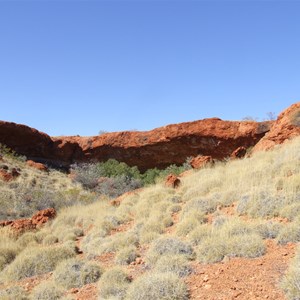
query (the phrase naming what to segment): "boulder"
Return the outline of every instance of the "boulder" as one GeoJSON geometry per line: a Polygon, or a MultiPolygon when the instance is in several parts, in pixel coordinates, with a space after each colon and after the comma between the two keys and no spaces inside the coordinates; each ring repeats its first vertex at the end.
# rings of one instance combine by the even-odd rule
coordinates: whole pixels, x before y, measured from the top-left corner
{"type": "Polygon", "coordinates": [[[232,152],[231,157],[233,159],[237,159],[242,158],[246,155],[247,151],[248,150],[244,147],[243,146],[239,147],[235,150],[232,152]]]}
{"type": "Polygon", "coordinates": [[[169,174],[171,175],[168,175],[165,181],[165,185],[168,187],[177,188],[181,183],[180,179],[175,175],[173,174],[169,174]]]}
{"type": "Polygon", "coordinates": [[[31,160],[27,160],[26,163],[27,165],[36,169],[42,171],[48,172],[48,169],[44,164],[35,162],[31,160]]]}
{"type": "Polygon", "coordinates": [[[205,166],[214,164],[214,160],[213,160],[212,156],[202,156],[200,155],[195,157],[191,160],[190,164],[193,169],[199,169],[204,167],[205,166]]]}
{"type": "Polygon", "coordinates": [[[13,175],[9,172],[7,170],[1,169],[0,170],[0,178],[5,181],[8,182],[14,179],[13,175]]]}

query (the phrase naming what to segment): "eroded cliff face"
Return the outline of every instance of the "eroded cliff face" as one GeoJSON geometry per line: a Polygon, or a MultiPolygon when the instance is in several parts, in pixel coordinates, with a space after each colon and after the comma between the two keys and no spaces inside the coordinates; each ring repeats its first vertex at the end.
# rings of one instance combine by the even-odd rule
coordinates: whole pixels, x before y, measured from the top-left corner
{"type": "Polygon", "coordinates": [[[222,159],[229,156],[238,147],[243,146],[247,148],[255,145],[269,130],[271,123],[267,122],[260,123],[254,122],[230,122],[214,118],[191,122],[171,125],[144,132],[124,132],[108,133],[100,136],[96,136],[88,138],[72,137],[62,137],[54,139],[56,145],[55,150],[55,156],[59,158],[63,161],[83,161],[90,160],[105,161],[110,158],[125,162],[131,166],[138,166],[141,171],[154,167],[163,168],[171,164],[180,164],[184,163],[187,157],[202,155],[209,155],[216,159],[222,159]]]}
{"type": "Polygon", "coordinates": [[[46,134],[24,125],[0,121],[0,143],[6,145],[20,154],[25,155],[32,160],[51,163],[58,166],[68,166],[74,162],[97,161],[105,161],[110,158],[125,162],[131,166],[136,166],[142,171],[153,167],[163,168],[171,164],[183,164],[188,156],[209,155],[216,159],[222,159],[230,156],[235,149],[242,146],[246,148],[254,146],[270,129],[272,122],[251,122],[247,121],[239,122],[225,121],[215,118],[170,125],[144,132],[134,131],[116,132],[90,137],[69,136],[52,138],[46,134]]]}
{"type": "Polygon", "coordinates": [[[257,144],[254,148],[253,152],[265,150],[268,150],[272,148],[276,145],[281,144],[288,140],[300,135],[300,102],[297,102],[285,110],[279,115],[278,119],[274,122],[269,131],[257,144]]]}

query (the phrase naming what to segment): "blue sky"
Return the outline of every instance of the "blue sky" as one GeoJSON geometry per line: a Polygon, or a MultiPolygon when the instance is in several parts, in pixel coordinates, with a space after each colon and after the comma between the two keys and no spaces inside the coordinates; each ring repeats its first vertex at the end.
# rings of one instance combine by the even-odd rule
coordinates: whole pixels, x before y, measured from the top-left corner
{"type": "Polygon", "coordinates": [[[0,119],[29,125],[52,135],[96,135],[100,131],[147,130],[168,124],[214,117],[230,120],[239,120],[246,116],[265,118],[267,112],[278,113],[300,99],[300,1],[225,1],[162,1],[156,0],[112,1],[10,1],[0,1],[0,119]]]}

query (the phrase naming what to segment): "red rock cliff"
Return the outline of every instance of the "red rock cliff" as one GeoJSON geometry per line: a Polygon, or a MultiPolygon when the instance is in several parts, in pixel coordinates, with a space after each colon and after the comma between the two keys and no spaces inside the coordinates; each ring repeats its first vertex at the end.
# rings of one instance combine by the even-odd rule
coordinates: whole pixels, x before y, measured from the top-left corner
{"type": "Polygon", "coordinates": [[[132,166],[137,165],[141,171],[154,167],[163,168],[171,164],[182,164],[188,156],[209,155],[216,159],[222,159],[229,156],[237,148],[242,146],[247,148],[255,145],[269,130],[273,122],[252,122],[246,121],[240,122],[224,121],[217,118],[212,118],[196,121],[170,125],[143,132],[136,131],[132,132],[127,131],[111,133],[90,137],[80,137],[76,136],[51,138],[46,134],[24,125],[6,122],[0,122],[0,143],[5,144],[17,152],[37,161],[48,162],[58,165],[67,166],[75,162],[92,161],[105,161],[111,157],[132,166]]]}
{"type": "Polygon", "coordinates": [[[266,150],[270,149],[276,145],[281,144],[288,140],[292,138],[300,135],[300,102],[297,102],[285,110],[281,113],[276,121],[271,127],[270,131],[264,136],[254,148],[253,151],[257,151],[266,150]]]}

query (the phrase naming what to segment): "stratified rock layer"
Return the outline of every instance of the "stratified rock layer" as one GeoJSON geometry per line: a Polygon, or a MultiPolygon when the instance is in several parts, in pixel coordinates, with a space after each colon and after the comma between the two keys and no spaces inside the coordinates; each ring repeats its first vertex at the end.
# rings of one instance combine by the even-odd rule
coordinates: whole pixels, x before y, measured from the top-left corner
{"type": "Polygon", "coordinates": [[[201,155],[208,155],[215,159],[222,159],[230,156],[233,151],[241,146],[247,148],[255,145],[269,130],[273,122],[255,122],[245,121],[241,122],[225,121],[215,118],[170,125],[144,132],[134,131],[116,132],[90,137],[69,136],[52,138],[46,134],[24,125],[0,121],[0,142],[6,145],[20,154],[25,155],[32,160],[66,167],[75,162],[96,161],[105,161],[111,158],[124,162],[131,166],[136,166],[142,171],[155,167],[164,168],[171,164],[181,164],[185,162],[186,158],[201,155]]]}

